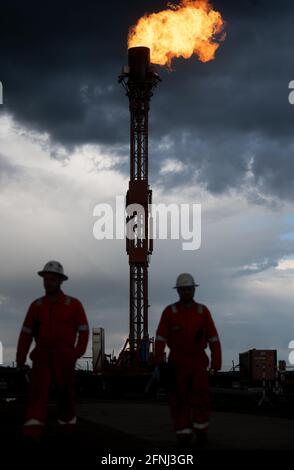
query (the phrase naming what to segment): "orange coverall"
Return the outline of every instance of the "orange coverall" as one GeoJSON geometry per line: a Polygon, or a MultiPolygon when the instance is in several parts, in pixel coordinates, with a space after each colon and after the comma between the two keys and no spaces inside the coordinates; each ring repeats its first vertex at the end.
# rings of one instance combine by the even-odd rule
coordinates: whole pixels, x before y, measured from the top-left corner
{"type": "Polygon", "coordinates": [[[156,334],[155,345],[155,359],[158,364],[164,360],[164,351],[166,344],[170,349],[169,359],[170,371],[174,381],[169,390],[169,403],[174,427],[177,433],[188,433],[193,430],[206,431],[209,425],[209,402],[208,371],[209,359],[205,352],[208,342],[211,352],[211,368],[217,370],[221,369],[221,346],[216,328],[207,306],[194,302],[191,308],[186,308],[181,301],[166,307],[162,314],[156,334]]]}
{"type": "Polygon", "coordinates": [[[29,398],[25,416],[24,431],[25,435],[36,438],[40,437],[45,421],[49,387],[51,382],[54,382],[57,394],[59,418],[58,424],[71,425],[76,423],[74,393],[74,370],[76,360],[84,354],[88,343],[89,329],[87,318],[82,305],[78,299],[67,296],[61,291],[56,302],[52,302],[46,295],[30,304],[18,341],[16,362],[20,365],[24,364],[33,339],[35,339],[35,347],[30,355],[33,364],[30,383],[29,398]]]}

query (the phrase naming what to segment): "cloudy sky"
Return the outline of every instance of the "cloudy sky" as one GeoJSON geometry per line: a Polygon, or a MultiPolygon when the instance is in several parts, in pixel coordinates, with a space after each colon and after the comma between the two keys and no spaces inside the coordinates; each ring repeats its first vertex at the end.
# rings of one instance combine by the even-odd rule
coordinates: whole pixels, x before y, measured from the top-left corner
{"type": "MultiPolygon", "coordinates": [[[[277,348],[279,359],[288,359],[288,344],[294,337],[294,147],[293,134],[294,106],[289,103],[289,82],[294,79],[293,1],[289,0],[216,0],[212,3],[225,19],[227,37],[218,50],[214,61],[202,63],[194,55],[190,60],[178,59],[173,62],[173,72],[158,66],[162,81],[152,100],[150,119],[150,182],[155,203],[198,203],[202,205],[202,238],[200,250],[183,251],[181,240],[156,240],[150,267],[150,335],[153,336],[163,307],[176,300],[176,292],[171,289],[179,272],[192,272],[199,283],[196,297],[210,308],[221,336],[225,370],[238,361],[238,353],[253,348],[277,348]]],[[[36,272],[49,259],[61,260],[70,279],[64,286],[64,291],[79,298],[86,308],[91,327],[105,327],[107,352],[120,350],[128,333],[128,264],[124,240],[96,240],[93,235],[95,204],[114,203],[116,195],[125,195],[129,178],[129,126],[128,101],[116,78],[127,59],[127,31],[145,12],[157,12],[166,7],[166,0],[132,0],[100,2],[84,0],[79,7],[62,0],[47,3],[1,0],[1,17],[6,19],[0,30],[0,80],[3,85],[3,103],[0,107],[0,206],[1,228],[0,269],[0,340],[3,344],[5,364],[14,361],[17,338],[26,310],[33,299],[42,295],[42,283],[36,272]]]]}

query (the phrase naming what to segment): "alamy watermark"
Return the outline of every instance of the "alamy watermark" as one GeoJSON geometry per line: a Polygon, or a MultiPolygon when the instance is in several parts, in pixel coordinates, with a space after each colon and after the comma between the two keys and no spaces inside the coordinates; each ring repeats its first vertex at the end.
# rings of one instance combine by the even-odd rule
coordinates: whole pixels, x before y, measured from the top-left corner
{"type": "Polygon", "coordinates": [[[125,237],[131,240],[142,240],[146,238],[145,229],[148,225],[148,239],[162,239],[185,240],[182,244],[183,250],[196,250],[200,248],[201,242],[201,204],[192,204],[184,203],[180,204],[172,203],[167,205],[162,203],[158,204],[148,204],[148,211],[141,204],[131,204],[125,207],[125,196],[116,196],[115,209],[108,203],[97,204],[94,208],[93,215],[99,219],[94,223],[93,232],[94,237],[98,240],[107,239],[124,239],[125,237]]]}
{"type": "Polygon", "coordinates": [[[290,365],[294,365],[294,340],[291,340],[289,343],[288,348],[291,350],[289,354],[288,359],[290,365]]]}
{"type": "Polygon", "coordinates": [[[289,103],[292,105],[294,105],[294,84],[294,80],[293,80],[289,82],[288,88],[293,90],[293,91],[291,91],[288,97],[289,103]]]}
{"type": "Polygon", "coordinates": [[[3,85],[1,81],[0,82],[0,105],[3,104],[3,85]]]}

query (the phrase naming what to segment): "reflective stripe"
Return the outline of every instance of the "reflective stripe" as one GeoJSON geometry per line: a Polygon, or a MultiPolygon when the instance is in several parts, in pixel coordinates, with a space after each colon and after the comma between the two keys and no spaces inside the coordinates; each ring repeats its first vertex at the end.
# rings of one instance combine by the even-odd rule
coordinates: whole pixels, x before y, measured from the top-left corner
{"type": "Polygon", "coordinates": [[[23,325],[22,330],[23,333],[32,334],[32,329],[28,327],[24,326],[23,325]]]}
{"type": "Polygon", "coordinates": [[[165,342],[168,340],[164,337],[159,335],[157,335],[155,339],[157,341],[161,341],[165,342]]]}
{"type": "Polygon", "coordinates": [[[77,423],[77,418],[75,415],[71,420],[67,421],[63,421],[59,419],[57,421],[59,425],[73,425],[77,423]]]}
{"type": "Polygon", "coordinates": [[[81,324],[78,328],[78,331],[87,331],[89,330],[89,326],[86,324],[82,325],[81,324]]]}
{"type": "Polygon", "coordinates": [[[71,297],[67,296],[66,295],[64,302],[65,305],[69,305],[71,302],[71,297]]]}
{"type": "Polygon", "coordinates": [[[203,305],[202,304],[198,304],[198,310],[197,310],[199,314],[203,314],[203,305]]]}
{"type": "Polygon", "coordinates": [[[184,434],[185,435],[194,433],[192,432],[194,431],[190,428],[184,428],[180,430],[177,430],[176,433],[178,435],[182,435],[184,434]]]}
{"type": "Polygon", "coordinates": [[[207,340],[211,343],[218,342],[219,340],[218,336],[212,336],[214,337],[211,337],[207,340]]]}
{"type": "Polygon", "coordinates": [[[193,424],[193,428],[196,429],[201,430],[205,429],[209,426],[209,422],[200,423],[194,422],[193,424]]]}
{"type": "Polygon", "coordinates": [[[171,307],[171,309],[173,313],[177,313],[177,308],[176,304],[172,304],[171,307]]]}
{"type": "Polygon", "coordinates": [[[24,426],[44,426],[44,423],[36,419],[31,419],[27,420],[24,424],[24,426]]]}

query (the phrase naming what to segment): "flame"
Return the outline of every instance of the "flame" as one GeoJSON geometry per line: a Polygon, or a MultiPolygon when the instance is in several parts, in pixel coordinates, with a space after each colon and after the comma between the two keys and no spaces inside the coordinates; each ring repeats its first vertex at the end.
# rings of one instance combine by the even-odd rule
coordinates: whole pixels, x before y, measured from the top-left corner
{"type": "MultiPolygon", "coordinates": [[[[168,9],[155,13],[147,14],[140,18],[136,25],[130,29],[128,39],[128,48],[139,46],[149,47],[151,54],[151,62],[155,64],[171,66],[172,59],[179,57],[190,58],[193,53],[197,55],[200,61],[205,62],[214,59],[216,51],[220,45],[216,40],[215,35],[220,34],[224,26],[224,22],[220,13],[214,10],[208,0],[180,0],[180,5],[174,5],[168,4],[168,9]]],[[[225,34],[217,40],[224,40],[225,34]]]]}

